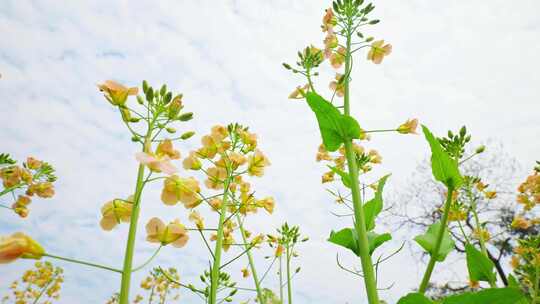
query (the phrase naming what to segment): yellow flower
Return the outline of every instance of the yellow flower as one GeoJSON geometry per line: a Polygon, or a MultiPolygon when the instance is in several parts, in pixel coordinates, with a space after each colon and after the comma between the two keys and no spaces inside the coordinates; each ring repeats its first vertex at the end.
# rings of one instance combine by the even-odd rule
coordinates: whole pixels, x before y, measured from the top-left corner
{"type": "Polygon", "coordinates": [[[243,268],[241,269],[242,277],[245,278],[249,277],[250,273],[248,269],[247,268],[243,268]]]}
{"type": "Polygon", "coordinates": [[[325,10],[325,14],[322,21],[323,23],[321,27],[323,32],[333,32],[333,27],[337,24],[337,20],[332,9],[333,8],[329,8],[325,10]]]}
{"type": "Polygon", "coordinates": [[[479,228],[478,229],[474,229],[473,233],[473,237],[476,239],[480,240],[480,238],[481,238],[486,241],[489,241],[491,237],[491,236],[488,230],[487,229],[479,228]]]}
{"type": "Polygon", "coordinates": [[[171,140],[168,139],[161,142],[156,149],[155,153],[150,152],[150,147],[146,147],[144,152],[140,152],[136,154],[136,159],[142,164],[147,166],[151,171],[158,172],[162,172],[169,175],[176,173],[178,171],[176,167],[171,164],[170,160],[179,159],[180,157],[180,152],[174,149],[171,140]]]}
{"type": "Polygon", "coordinates": [[[27,196],[19,195],[17,200],[13,203],[12,207],[14,212],[23,218],[27,217],[29,212],[27,206],[31,203],[31,199],[27,196]]]}
{"type": "Polygon", "coordinates": [[[42,183],[31,184],[28,188],[26,192],[27,195],[32,196],[35,194],[42,198],[48,198],[53,197],[55,193],[53,184],[50,182],[40,182],[42,183]]]}
{"type": "Polygon", "coordinates": [[[469,287],[473,289],[479,288],[480,286],[478,281],[469,280],[469,287]]]}
{"type": "Polygon", "coordinates": [[[200,189],[198,181],[192,177],[186,178],[182,178],[176,175],[173,175],[165,179],[163,188],[161,196],[162,201],[167,205],[174,205],[178,203],[178,201],[182,202],[186,208],[193,208],[200,204],[201,200],[199,195],[200,189]]]}
{"type": "Polygon", "coordinates": [[[372,61],[372,62],[376,64],[380,64],[385,56],[389,55],[392,51],[392,45],[388,44],[384,45],[384,40],[379,40],[372,43],[370,51],[368,52],[367,59],[372,61]]]}
{"type": "Polygon", "coordinates": [[[28,236],[21,232],[17,232],[10,236],[4,237],[0,237],[0,264],[4,264],[9,263],[19,258],[34,259],[40,259],[44,255],[45,251],[38,243],[28,236]]]}
{"type": "Polygon", "coordinates": [[[234,170],[246,163],[246,161],[247,161],[245,156],[239,153],[235,152],[230,152],[230,153],[224,156],[222,156],[220,160],[216,162],[216,166],[226,169],[229,166],[234,170]]]}
{"type": "Polygon", "coordinates": [[[154,243],[160,243],[164,246],[170,244],[171,244],[175,247],[180,248],[184,246],[188,242],[189,237],[185,228],[179,221],[178,219],[175,220],[166,225],[158,218],[154,217],[148,222],[146,226],[147,236],[147,241],[154,243]]]}
{"type": "Polygon", "coordinates": [[[218,198],[212,198],[214,199],[210,199],[209,204],[215,212],[221,209],[222,204],[222,200],[218,198]]]}
{"type": "Polygon", "coordinates": [[[346,55],[346,50],[344,47],[340,46],[337,50],[338,51],[332,52],[332,53],[329,58],[331,64],[335,69],[339,69],[345,61],[346,55]]]}
{"type": "Polygon", "coordinates": [[[518,256],[512,256],[510,264],[513,269],[515,269],[519,267],[520,265],[520,257],[518,256]]]}
{"type": "Polygon", "coordinates": [[[284,252],[284,248],[281,244],[279,245],[278,245],[276,249],[275,254],[276,257],[280,257],[283,253],[284,252]]]}
{"type": "Polygon", "coordinates": [[[208,178],[205,180],[205,184],[207,188],[217,190],[223,189],[224,185],[223,184],[224,181],[227,177],[227,170],[221,167],[212,167],[207,170],[207,174],[208,178]]]}
{"type": "Polygon", "coordinates": [[[204,229],[204,220],[200,213],[194,210],[194,211],[191,212],[189,216],[189,220],[195,223],[196,227],[201,230],[204,229]]]}
{"type": "Polygon", "coordinates": [[[100,91],[104,92],[107,100],[113,105],[118,106],[124,105],[129,95],[137,95],[138,91],[137,87],[128,88],[121,84],[111,80],[107,80],[103,84],[97,85],[100,91]]]}
{"type": "Polygon", "coordinates": [[[26,164],[29,169],[36,170],[42,167],[43,162],[36,159],[32,157],[28,157],[26,161],[26,164]]]}
{"type": "Polygon", "coordinates": [[[335,173],[332,171],[331,171],[324,173],[322,176],[322,183],[326,183],[334,181],[334,179],[335,173]]]}
{"type": "Polygon", "coordinates": [[[228,131],[226,127],[220,125],[216,125],[211,128],[211,136],[216,142],[220,142],[224,140],[229,135],[228,131]]]}
{"type": "Polygon", "coordinates": [[[531,222],[523,217],[521,216],[516,216],[513,220],[511,224],[512,228],[516,229],[525,230],[531,227],[531,222]]]}
{"type": "Polygon", "coordinates": [[[247,171],[250,176],[256,176],[261,177],[264,173],[264,168],[270,164],[269,160],[264,156],[260,150],[256,150],[253,154],[249,156],[248,163],[248,167],[247,171]]]}
{"type": "Polygon", "coordinates": [[[9,188],[17,185],[21,182],[22,174],[22,169],[17,166],[13,166],[11,167],[4,168],[0,170],[0,177],[3,181],[3,185],[5,188],[9,188]]]}
{"type": "Polygon", "coordinates": [[[309,89],[309,85],[307,84],[302,87],[298,86],[297,86],[293,92],[287,97],[290,99],[303,99],[305,94],[308,90],[309,89]]]}
{"type": "Polygon", "coordinates": [[[341,79],[343,76],[342,74],[336,73],[335,80],[331,81],[329,87],[332,91],[334,91],[337,96],[339,97],[343,97],[345,93],[345,86],[344,82],[341,82],[340,84],[341,79]]]}
{"type": "Polygon", "coordinates": [[[255,133],[251,133],[246,130],[242,130],[238,131],[238,133],[242,141],[247,147],[248,148],[244,150],[246,151],[253,151],[257,146],[257,136],[255,133]]]}
{"type": "Polygon", "coordinates": [[[198,159],[197,154],[196,152],[190,152],[189,156],[184,159],[183,164],[184,169],[197,170],[201,169],[202,165],[201,161],[198,159]]]}
{"type": "Polygon", "coordinates": [[[497,194],[497,192],[495,191],[487,191],[485,192],[484,193],[486,198],[488,199],[492,199],[496,198],[497,194]]]}
{"type": "Polygon", "coordinates": [[[129,222],[131,217],[133,206],[133,196],[129,196],[127,200],[115,199],[106,203],[101,209],[102,217],[100,224],[101,228],[107,231],[111,230],[118,224],[122,222],[129,222]]]}
{"type": "Polygon", "coordinates": [[[417,134],[416,131],[416,129],[418,125],[418,120],[416,119],[409,119],[404,123],[400,125],[397,129],[398,132],[402,134],[417,134]]]}
{"type": "Polygon", "coordinates": [[[370,162],[376,164],[378,164],[382,162],[382,158],[379,153],[375,150],[370,150],[368,154],[370,157],[370,162]]]}
{"type": "Polygon", "coordinates": [[[483,183],[484,182],[479,181],[476,185],[477,190],[479,191],[483,191],[489,186],[483,183]]]}
{"type": "Polygon", "coordinates": [[[268,213],[272,214],[275,206],[275,202],[273,198],[271,197],[267,197],[263,199],[258,201],[257,204],[259,206],[265,209],[268,213]]]}

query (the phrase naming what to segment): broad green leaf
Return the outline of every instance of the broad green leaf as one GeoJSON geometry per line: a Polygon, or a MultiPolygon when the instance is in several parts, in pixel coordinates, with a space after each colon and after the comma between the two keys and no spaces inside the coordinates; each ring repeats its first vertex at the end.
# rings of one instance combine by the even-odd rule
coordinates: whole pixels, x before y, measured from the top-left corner
{"type": "Polygon", "coordinates": [[[387,180],[390,175],[386,175],[379,180],[374,198],[369,201],[363,205],[363,209],[365,217],[365,222],[366,230],[369,231],[373,230],[375,227],[375,219],[380,212],[382,211],[383,207],[383,200],[382,195],[383,189],[387,180]]]}
{"type": "Polygon", "coordinates": [[[357,240],[356,231],[351,228],[345,228],[337,232],[331,231],[330,236],[328,240],[330,242],[349,249],[355,253],[355,255],[359,256],[358,244],[357,240]]]}
{"type": "Polygon", "coordinates": [[[520,288],[520,285],[516,278],[511,274],[509,274],[507,279],[508,281],[508,287],[520,288]]]}
{"type": "Polygon", "coordinates": [[[380,246],[384,243],[392,239],[392,236],[388,233],[378,234],[370,230],[367,234],[368,238],[369,250],[370,255],[374,252],[376,248],[380,246]]]}
{"type": "Polygon", "coordinates": [[[431,160],[432,170],[434,178],[449,187],[456,189],[464,182],[460,174],[458,167],[458,162],[454,159],[449,156],[443,149],[440,143],[434,136],[426,126],[422,125],[422,127],[425,137],[429,144],[431,148],[432,153],[431,160]]]}
{"type": "Polygon", "coordinates": [[[493,271],[495,266],[493,262],[480,251],[470,244],[466,244],[465,248],[466,252],[466,258],[467,264],[470,280],[475,281],[484,281],[488,282],[496,280],[496,276],[493,271]]]}
{"type": "Polygon", "coordinates": [[[410,293],[404,297],[403,297],[396,303],[399,304],[434,304],[434,302],[429,299],[422,294],[420,293],[410,293]]]}
{"type": "Polygon", "coordinates": [[[442,304],[528,304],[528,301],[518,288],[492,288],[490,289],[486,289],[475,293],[471,292],[464,293],[459,295],[451,296],[443,300],[442,304]]]}
{"type": "MultiPolygon", "coordinates": [[[[422,248],[432,256],[435,254],[436,241],[438,233],[441,228],[441,223],[440,221],[431,225],[426,232],[422,235],[417,235],[414,239],[422,248]]],[[[454,242],[446,227],[443,228],[445,229],[439,251],[435,259],[440,262],[444,261],[446,257],[454,248],[454,242]]]]}
{"type": "Polygon", "coordinates": [[[352,117],[343,115],[337,108],[316,93],[308,92],[306,95],[306,99],[308,104],[316,116],[324,145],[327,150],[332,152],[337,150],[345,141],[355,138],[359,138],[361,130],[357,121],[352,117]]]}
{"type": "Polygon", "coordinates": [[[351,188],[351,179],[349,174],[338,168],[334,166],[328,166],[330,169],[341,177],[341,180],[344,186],[348,187],[346,188],[351,188]]]}

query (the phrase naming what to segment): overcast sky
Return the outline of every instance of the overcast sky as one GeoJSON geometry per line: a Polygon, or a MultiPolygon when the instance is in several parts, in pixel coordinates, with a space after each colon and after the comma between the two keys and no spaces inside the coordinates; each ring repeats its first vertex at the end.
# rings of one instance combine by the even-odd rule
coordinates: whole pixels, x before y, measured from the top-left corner
{"type": "MultiPolygon", "coordinates": [[[[320,139],[315,118],[303,102],[287,100],[288,93],[303,81],[281,68],[282,61],[294,62],[296,51],[311,43],[321,45],[324,37],[319,28],[324,9],[331,2],[309,0],[231,1],[63,1],[3,0],[0,6],[0,102],[3,120],[0,130],[1,150],[21,160],[30,155],[49,161],[57,168],[56,196],[49,200],[37,200],[30,206],[31,214],[25,221],[3,210],[0,235],[23,230],[43,244],[50,253],[121,266],[128,225],[104,233],[98,226],[101,204],[114,197],[123,197],[133,191],[137,164],[133,156],[136,150],[117,113],[99,93],[95,84],[110,78],[135,87],[143,78],[156,85],[165,83],[175,91],[183,92],[186,108],[196,114],[194,120],[184,125],[185,130],[195,130],[196,137],[178,147],[184,155],[198,144],[198,138],[216,124],[241,122],[260,135],[260,146],[273,163],[263,178],[257,181],[257,192],[276,196],[277,204],[275,216],[257,216],[251,223],[252,230],[269,232],[286,220],[299,226],[312,240],[299,248],[302,271],[294,280],[296,303],[366,303],[360,281],[337,268],[334,260],[337,251],[349,266],[356,262],[348,252],[325,242],[330,230],[351,225],[329,214],[337,209],[319,181],[324,168],[313,160],[320,139]]],[[[536,0],[506,1],[466,1],[377,1],[373,16],[383,20],[367,32],[393,44],[393,53],[378,67],[364,60],[365,53],[356,60],[352,91],[353,114],[366,130],[393,127],[413,116],[439,134],[466,124],[478,143],[491,138],[505,143],[506,150],[523,164],[525,174],[540,155],[540,72],[540,22],[537,15],[540,5],[536,0]]],[[[388,191],[400,192],[419,161],[425,158],[429,149],[421,136],[378,135],[367,145],[380,151],[385,162],[373,173],[378,176],[391,172],[388,191]]],[[[101,303],[120,287],[116,274],[60,263],[67,271],[61,303],[101,303]]],[[[418,266],[404,253],[380,268],[380,288],[395,282],[394,288],[380,292],[391,303],[416,285],[424,266],[418,266]]],[[[194,234],[189,245],[182,249],[166,248],[153,265],[174,266],[180,269],[183,283],[194,281],[208,263],[205,250],[194,234]]],[[[143,261],[156,248],[144,241],[143,225],[151,217],[188,219],[183,207],[169,208],[159,202],[159,184],[144,194],[135,261],[143,261]]],[[[29,260],[0,266],[0,291],[4,294],[9,283],[33,263],[29,260]]],[[[328,96],[329,68],[325,68],[319,84],[320,91],[328,96]]],[[[200,303],[187,291],[182,291],[183,303],[200,303]]],[[[384,245],[387,252],[399,246],[399,241],[384,245]]],[[[141,272],[134,277],[137,283],[145,273],[141,272]]],[[[239,278],[241,287],[252,284],[239,278]]],[[[267,286],[276,289],[273,281],[267,286]]]]}

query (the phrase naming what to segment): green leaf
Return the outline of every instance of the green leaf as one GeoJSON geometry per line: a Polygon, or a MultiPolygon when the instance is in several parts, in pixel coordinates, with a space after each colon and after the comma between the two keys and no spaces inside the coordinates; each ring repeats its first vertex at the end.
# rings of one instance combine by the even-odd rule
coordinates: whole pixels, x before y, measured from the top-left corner
{"type": "Polygon", "coordinates": [[[344,186],[348,187],[346,188],[351,188],[351,179],[349,174],[338,168],[334,166],[328,166],[330,169],[341,177],[341,180],[344,186]]]}
{"type": "Polygon", "coordinates": [[[343,115],[337,108],[316,93],[308,92],[306,95],[306,99],[310,107],[316,116],[324,145],[327,150],[331,152],[335,151],[346,141],[355,138],[359,138],[361,130],[357,121],[352,117],[343,115]]]}
{"type": "Polygon", "coordinates": [[[349,249],[355,253],[355,255],[359,256],[358,244],[357,240],[356,231],[351,228],[345,228],[337,232],[331,231],[328,241],[335,244],[349,249]]]}
{"type": "Polygon", "coordinates": [[[528,304],[527,300],[520,290],[516,288],[493,288],[489,289],[485,289],[481,291],[474,293],[470,292],[464,293],[459,295],[451,296],[443,300],[442,304],[528,304]]]}
{"type": "Polygon", "coordinates": [[[396,303],[399,304],[434,304],[434,302],[429,299],[422,294],[420,293],[410,293],[404,297],[403,297],[396,303]]]}
{"type": "Polygon", "coordinates": [[[507,279],[508,281],[508,287],[520,288],[520,285],[516,278],[511,274],[509,274],[507,279]]]}
{"type": "MultiPolygon", "coordinates": [[[[441,228],[441,223],[440,221],[433,224],[428,228],[427,232],[422,235],[417,235],[414,239],[422,248],[432,256],[435,254],[435,249],[436,241],[438,233],[441,228]]],[[[439,251],[435,259],[440,262],[444,261],[446,257],[454,248],[454,241],[445,226],[443,237],[439,251]]]]}
{"type": "Polygon", "coordinates": [[[382,245],[384,243],[392,239],[392,236],[388,233],[378,234],[370,230],[367,234],[369,247],[369,251],[370,255],[375,251],[375,249],[382,245]]]}
{"type": "Polygon", "coordinates": [[[488,282],[496,280],[496,276],[493,271],[495,266],[493,262],[480,251],[470,244],[466,244],[465,248],[466,252],[466,256],[467,264],[470,280],[475,281],[484,281],[488,282]]]}
{"type": "Polygon", "coordinates": [[[458,162],[454,159],[449,156],[443,149],[440,143],[434,136],[426,126],[422,125],[422,127],[425,137],[429,144],[432,152],[431,161],[433,175],[435,179],[445,184],[449,188],[451,187],[455,189],[459,187],[463,182],[463,180],[460,174],[458,167],[458,162]]]}
{"type": "Polygon", "coordinates": [[[378,214],[382,211],[383,207],[383,200],[382,195],[383,189],[387,180],[390,175],[386,175],[380,179],[378,183],[376,192],[375,197],[363,205],[363,210],[364,210],[366,230],[369,231],[374,229],[375,225],[375,219],[378,214]]]}

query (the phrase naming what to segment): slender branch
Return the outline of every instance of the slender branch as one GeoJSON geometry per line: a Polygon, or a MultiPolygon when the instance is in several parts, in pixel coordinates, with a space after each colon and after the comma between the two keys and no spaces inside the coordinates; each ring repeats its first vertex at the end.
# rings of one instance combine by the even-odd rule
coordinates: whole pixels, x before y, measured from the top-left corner
{"type": "Polygon", "coordinates": [[[42,255],[44,256],[73,263],[80,264],[93,267],[111,271],[113,272],[122,273],[122,270],[94,263],[79,260],[55,255],[47,253],[46,253],[42,255]]]}

